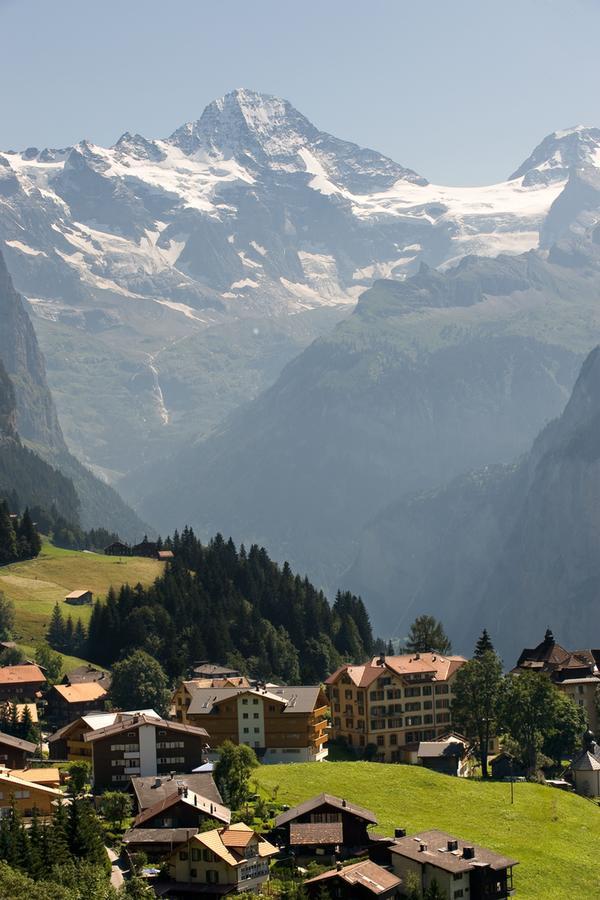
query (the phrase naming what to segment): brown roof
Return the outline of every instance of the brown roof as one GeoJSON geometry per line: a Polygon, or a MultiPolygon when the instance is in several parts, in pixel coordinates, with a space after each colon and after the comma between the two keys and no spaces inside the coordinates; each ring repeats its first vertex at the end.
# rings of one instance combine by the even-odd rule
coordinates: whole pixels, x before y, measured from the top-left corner
{"type": "Polygon", "coordinates": [[[173,551],[169,550],[160,550],[157,554],[159,560],[173,559],[174,555],[173,551]]]}
{"type": "Polygon", "coordinates": [[[335,823],[298,823],[292,822],[290,825],[290,837],[289,842],[291,846],[302,845],[322,845],[339,844],[343,843],[343,825],[341,822],[335,823]]]}
{"type": "Polygon", "coordinates": [[[159,800],[153,805],[148,807],[138,814],[133,823],[135,827],[142,825],[164,811],[169,809],[179,803],[183,803],[195,809],[209,817],[229,824],[231,820],[231,811],[223,805],[185,788],[183,793],[179,794],[179,790],[159,800]]]}
{"type": "Polygon", "coordinates": [[[357,687],[367,687],[382,674],[382,668],[379,666],[375,666],[370,663],[360,665],[345,665],[340,667],[330,676],[326,680],[325,684],[335,684],[341,675],[346,674],[357,687]]]}
{"type": "Polygon", "coordinates": [[[462,665],[467,661],[463,656],[447,656],[437,653],[421,653],[383,657],[383,665],[379,664],[380,657],[375,657],[367,663],[360,665],[345,665],[340,667],[326,680],[326,684],[335,684],[342,675],[346,674],[356,686],[362,688],[370,686],[378,677],[385,673],[386,669],[398,675],[403,676],[414,674],[430,674],[435,680],[442,681],[446,680],[462,665]]]}
{"type": "Polygon", "coordinates": [[[61,697],[66,703],[80,703],[91,702],[102,699],[107,696],[107,691],[103,685],[97,681],[89,681],[73,684],[57,684],[52,687],[61,697]]]}
{"type": "Polygon", "coordinates": [[[0,744],[23,750],[27,753],[34,753],[36,749],[36,744],[11,735],[0,732],[0,744]]]}
{"type": "Polygon", "coordinates": [[[125,731],[134,729],[142,725],[150,725],[159,728],[188,733],[204,737],[208,737],[206,730],[200,727],[188,725],[171,720],[166,720],[159,718],[155,718],[146,714],[141,714],[127,717],[109,726],[85,734],[83,739],[87,742],[92,742],[103,738],[121,733],[125,731]]]}
{"type": "Polygon", "coordinates": [[[60,772],[58,768],[52,767],[47,767],[43,768],[16,769],[11,769],[10,774],[23,780],[41,784],[54,784],[58,785],[60,782],[60,772]]]}
{"type": "Polygon", "coordinates": [[[464,841],[444,832],[437,830],[431,830],[396,840],[390,848],[391,852],[423,864],[428,864],[453,873],[465,872],[477,867],[488,866],[495,870],[501,870],[519,864],[516,860],[504,856],[486,848],[464,841]],[[464,848],[473,848],[474,854],[473,858],[464,858],[464,848]],[[456,841],[457,850],[449,850],[448,846],[451,841],[456,841]],[[427,849],[420,849],[423,845],[427,849]]]}
{"type": "Polygon", "coordinates": [[[84,596],[89,593],[93,593],[88,589],[82,590],[75,590],[66,595],[65,599],[78,599],[84,596]]]}
{"type": "Polygon", "coordinates": [[[24,664],[22,665],[6,666],[0,667],[0,684],[23,684],[40,682],[45,683],[46,679],[40,668],[36,665],[32,664],[24,664]]]}
{"type": "Polygon", "coordinates": [[[123,843],[128,844],[171,844],[175,845],[187,842],[192,835],[196,833],[196,828],[149,828],[147,829],[135,827],[125,832],[122,839],[123,843]]]}
{"type": "Polygon", "coordinates": [[[211,802],[222,805],[223,801],[211,773],[201,773],[179,774],[172,777],[170,775],[135,777],[131,779],[139,810],[144,810],[152,807],[168,797],[173,796],[177,797],[179,788],[187,788],[211,802]]]}
{"type": "Polygon", "coordinates": [[[282,713],[309,713],[321,705],[326,705],[326,699],[321,696],[322,690],[320,685],[309,686],[271,687],[267,689],[260,689],[228,687],[224,688],[195,687],[192,691],[192,698],[188,711],[188,715],[209,715],[219,703],[244,694],[282,704],[282,713]]]}
{"type": "Polygon", "coordinates": [[[280,814],[275,820],[275,826],[281,826],[321,807],[326,805],[366,820],[372,824],[377,824],[377,820],[373,812],[346,800],[326,793],[322,793],[280,814]]]}
{"type": "Polygon", "coordinates": [[[403,881],[391,872],[369,860],[346,866],[341,869],[330,870],[308,880],[305,884],[310,884],[337,878],[341,879],[350,885],[359,885],[376,896],[399,887],[403,881]]]}

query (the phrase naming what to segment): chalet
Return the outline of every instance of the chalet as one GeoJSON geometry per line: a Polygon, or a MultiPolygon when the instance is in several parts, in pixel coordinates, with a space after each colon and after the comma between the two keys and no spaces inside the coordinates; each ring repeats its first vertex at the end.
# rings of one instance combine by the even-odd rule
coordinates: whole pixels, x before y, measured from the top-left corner
{"type": "Polygon", "coordinates": [[[131,556],[131,548],[129,545],[119,541],[116,541],[104,548],[104,554],[111,556],[131,556]]]}
{"type": "Polygon", "coordinates": [[[236,669],[230,666],[226,666],[207,662],[197,664],[193,669],[193,674],[195,679],[234,679],[241,676],[241,673],[236,669]]]}
{"type": "Polygon", "coordinates": [[[91,745],[84,740],[86,734],[109,726],[126,716],[142,715],[153,716],[159,720],[158,714],[152,710],[100,713],[92,713],[88,715],[82,716],[59,729],[48,738],[49,758],[55,760],[77,761],[81,760],[91,762],[92,754],[91,745]]]}
{"type": "Polygon", "coordinates": [[[185,841],[209,822],[219,822],[228,826],[231,820],[231,813],[228,808],[191,790],[186,786],[179,786],[178,792],[160,800],[138,814],[124,839],[129,851],[142,851],[156,859],[164,855],[165,846],[172,842],[185,841]]]}
{"type": "Polygon", "coordinates": [[[367,900],[374,897],[390,900],[401,897],[400,889],[402,885],[402,881],[397,875],[369,860],[366,860],[345,866],[338,864],[335,868],[307,880],[304,884],[304,889],[310,900],[319,900],[323,895],[324,890],[326,896],[338,898],[342,900],[367,900]]]}
{"type": "Polygon", "coordinates": [[[181,789],[186,789],[201,796],[218,805],[223,805],[222,798],[217,788],[211,772],[192,774],[188,773],[176,775],[172,774],[167,775],[144,777],[139,776],[131,778],[131,785],[135,798],[137,810],[141,812],[158,804],[173,796],[178,796],[181,789]]]}
{"type": "Polygon", "coordinates": [[[362,848],[369,847],[370,837],[367,830],[369,826],[377,823],[377,819],[371,811],[344,799],[323,793],[283,812],[274,821],[273,837],[279,845],[291,849],[300,857],[310,857],[315,855],[332,857],[336,854],[342,853],[347,856],[362,848]]]}
{"type": "Polygon", "coordinates": [[[596,702],[596,693],[600,685],[600,649],[588,649],[569,651],[556,642],[551,630],[547,629],[543,641],[534,648],[526,648],[522,652],[512,673],[532,671],[544,672],[549,676],[558,689],[564,692],[584,711],[588,727],[596,734],[600,728],[600,719],[596,702]]]}
{"type": "Polygon", "coordinates": [[[469,775],[472,763],[472,753],[467,739],[456,735],[452,735],[439,740],[419,743],[417,754],[418,763],[424,767],[443,774],[465,777],[469,775]]]}
{"type": "Polygon", "coordinates": [[[231,893],[252,892],[257,893],[269,879],[269,861],[279,850],[244,823],[237,823],[225,827],[193,835],[188,841],[173,852],[169,858],[169,873],[171,881],[178,885],[187,885],[191,893],[195,889],[204,897],[215,898],[231,893]]]}
{"type": "Polygon", "coordinates": [[[391,848],[393,873],[406,883],[408,876],[416,877],[423,893],[430,888],[433,881],[437,882],[441,895],[451,898],[464,897],[470,900],[507,900],[513,893],[513,869],[517,861],[482,847],[461,840],[441,831],[431,830],[412,836],[404,836],[395,840],[391,848]]]}
{"type": "Polygon", "coordinates": [[[40,668],[33,664],[25,664],[21,665],[7,666],[0,667],[0,702],[9,700],[26,701],[34,701],[42,689],[46,687],[47,681],[40,668]]]}
{"type": "Polygon", "coordinates": [[[92,682],[99,682],[107,691],[111,683],[111,677],[109,673],[90,664],[84,664],[73,669],[64,675],[62,680],[63,684],[78,684],[92,682]]]}
{"type": "Polygon", "coordinates": [[[127,788],[132,775],[154,776],[171,772],[188,772],[201,761],[207,744],[208,734],[204,728],[158,718],[153,715],[128,715],[118,714],[115,723],[84,734],[84,743],[91,745],[92,755],[93,787],[96,792],[110,789],[127,788]]]}
{"type": "Polygon", "coordinates": [[[452,708],[453,690],[456,673],[467,660],[460,656],[447,656],[437,653],[417,653],[397,656],[381,656],[361,665],[344,665],[329,677],[326,682],[333,723],[332,737],[343,741],[357,752],[363,754],[372,747],[372,759],[383,762],[415,762],[419,743],[423,741],[434,741],[448,732],[452,725],[452,708]]]}
{"type": "Polygon", "coordinates": [[[321,761],[327,757],[327,699],[320,686],[263,687],[259,688],[233,687],[214,688],[200,687],[189,681],[181,684],[175,694],[175,710],[178,721],[205,726],[211,737],[211,748],[217,748],[226,740],[246,744],[254,749],[262,763],[321,761]]]}
{"type": "Polygon", "coordinates": [[[32,783],[44,786],[58,788],[61,783],[60,772],[58,768],[54,767],[30,767],[32,768],[14,769],[10,769],[10,775],[32,783]]]}
{"type": "Polygon", "coordinates": [[[57,803],[65,800],[65,795],[59,789],[39,784],[14,776],[10,773],[0,770],[0,815],[7,815],[13,807],[26,817],[32,816],[34,811],[43,816],[51,815],[57,803]]]}
{"type": "Polygon", "coordinates": [[[81,590],[75,590],[66,595],[65,602],[72,605],[80,605],[91,604],[93,600],[93,593],[88,589],[81,590]]]}
{"type": "Polygon", "coordinates": [[[100,680],[70,684],[59,684],[53,685],[47,695],[47,718],[55,727],[59,727],[91,713],[103,711],[108,694],[106,689],[100,680]]]}
{"type": "Polygon", "coordinates": [[[156,542],[152,542],[148,540],[147,536],[144,536],[144,539],[139,543],[131,547],[130,553],[132,556],[136,556],[152,558],[156,558],[158,550],[158,546],[156,542]]]}
{"type": "Polygon", "coordinates": [[[162,549],[157,551],[156,556],[159,561],[168,562],[174,559],[174,555],[173,551],[166,549],[162,549]]]}
{"type": "Polygon", "coordinates": [[[504,750],[491,759],[490,766],[492,778],[501,780],[524,776],[526,771],[519,761],[511,754],[504,750]]]}
{"type": "Polygon", "coordinates": [[[0,765],[10,769],[15,769],[24,768],[27,762],[34,754],[37,748],[34,743],[0,732],[0,765]]]}

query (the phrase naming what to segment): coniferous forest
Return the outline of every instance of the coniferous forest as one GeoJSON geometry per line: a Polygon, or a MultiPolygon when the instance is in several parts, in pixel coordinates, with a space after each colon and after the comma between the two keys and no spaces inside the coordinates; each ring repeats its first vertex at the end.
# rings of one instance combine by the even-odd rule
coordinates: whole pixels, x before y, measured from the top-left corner
{"type": "Polygon", "coordinates": [[[173,550],[176,558],[150,588],[125,586],[108,594],[105,604],[96,601],[89,624],[87,658],[106,666],[140,647],[153,655],[173,678],[185,673],[193,662],[206,658],[234,665],[241,671],[258,677],[279,679],[289,683],[315,683],[335,669],[342,660],[362,660],[379,648],[374,641],[369,618],[361,598],[339,591],[333,604],[306,579],[292,572],[287,562],[282,567],[272,561],[264,548],[254,545],[247,550],[218,535],[204,546],[189,528],[165,541],[164,548],[173,550]]]}
{"type": "Polygon", "coordinates": [[[0,498],[0,566],[35,557],[41,552],[41,540],[28,509],[26,509],[21,516],[11,515],[7,503],[0,498]]]}

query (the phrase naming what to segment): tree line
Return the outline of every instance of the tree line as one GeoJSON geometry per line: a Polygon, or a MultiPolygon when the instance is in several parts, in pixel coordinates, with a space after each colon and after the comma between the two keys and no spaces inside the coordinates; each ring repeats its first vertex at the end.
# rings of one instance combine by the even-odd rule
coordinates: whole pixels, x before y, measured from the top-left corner
{"type": "Polygon", "coordinates": [[[28,508],[19,516],[15,514],[11,515],[9,507],[5,500],[0,499],[0,565],[5,565],[19,561],[33,558],[39,555],[42,546],[40,536],[35,526],[28,508]]]}
{"type": "Polygon", "coordinates": [[[170,679],[182,675],[194,661],[208,658],[233,665],[242,672],[265,678],[277,678],[289,683],[316,683],[345,661],[365,661],[380,645],[374,641],[369,617],[361,598],[347,592],[338,592],[333,604],[305,578],[293,573],[287,562],[281,567],[270,559],[265,549],[254,545],[247,550],[218,535],[204,546],[189,527],[165,540],[163,546],[174,551],[175,558],[151,587],[125,585],[117,591],[110,589],[105,603],[95,602],[88,628],[86,657],[106,667],[137,649],[145,650],[161,663],[170,679]]]}

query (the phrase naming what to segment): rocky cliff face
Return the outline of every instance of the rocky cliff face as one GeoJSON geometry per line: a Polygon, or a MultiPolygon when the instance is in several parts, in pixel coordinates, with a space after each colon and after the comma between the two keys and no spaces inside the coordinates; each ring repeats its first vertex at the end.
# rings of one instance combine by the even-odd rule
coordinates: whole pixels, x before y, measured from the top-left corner
{"type": "Polygon", "coordinates": [[[380,625],[402,636],[417,613],[429,612],[445,621],[458,649],[468,652],[482,627],[486,627],[509,666],[523,646],[530,646],[544,627],[552,627],[565,646],[586,646],[600,625],[600,347],[587,356],[563,414],[543,430],[528,453],[516,466],[488,468],[457,479],[445,488],[397,502],[375,518],[365,532],[359,556],[346,578],[357,588],[362,588],[377,610],[380,625]]]}

